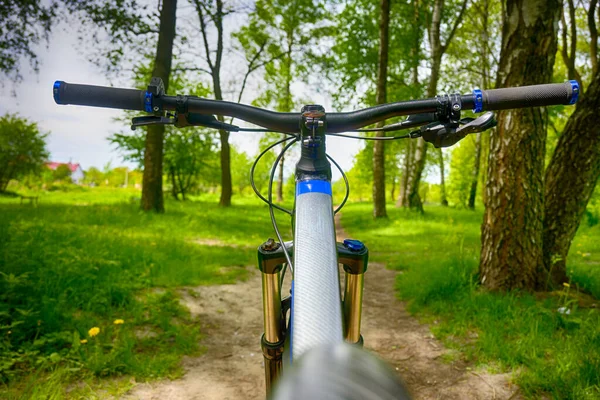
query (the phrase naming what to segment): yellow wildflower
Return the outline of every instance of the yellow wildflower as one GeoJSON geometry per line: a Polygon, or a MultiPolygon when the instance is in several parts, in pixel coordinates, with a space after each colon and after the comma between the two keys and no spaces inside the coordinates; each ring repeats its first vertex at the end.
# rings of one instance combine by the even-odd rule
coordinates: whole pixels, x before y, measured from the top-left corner
{"type": "Polygon", "coordinates": [[[100,332],[100,328],[96,327],[92,327],[88,332],[89,336],[92,337],[93,337],[99,334],[100,332]]]}
{"type": "Polygon", "coordinates": [[[87,339],[83,339],[81,340],[80,341],[81,344],[86,344],[88,342],[87,339]]]}
{"type": "Polygon", "coordinates": [[[117,325],[123,324],[124,322],[124,320],[122,319],[116,319],[115,321],[114,319],[114,324],[117,325]]]}
{"type": "Polygon", "coordinates": [[[564,287],[569,288],[570,288],[570,284],[566,282],[564,282],[563,285],[564,287]]]}

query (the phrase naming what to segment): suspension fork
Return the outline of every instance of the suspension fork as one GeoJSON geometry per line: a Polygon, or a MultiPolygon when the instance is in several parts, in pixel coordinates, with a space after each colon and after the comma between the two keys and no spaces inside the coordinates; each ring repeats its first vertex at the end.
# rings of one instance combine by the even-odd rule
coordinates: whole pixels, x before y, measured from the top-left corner
{"type": "Polygon", "coordinates": [[[363,345],[363,338],[360,332],[361,325],[362,299],[364,280],[364,273],[366,272],[368,263],[368,249],[363,243],[357,240],[347,239],[342,243],[337,243],[338,258],[338,262],[343,265],[345,276],[343,307],[345,325],[344,326],[344,338],[349,343],[363,345]]]}
{"type": "MultiPolygon", "coordinates": [[[[268,396],[282,371],[282,358],[284,349],[286,330],[285,309],[282,310],[281,287],[280,278],[282,267],[286,260],[283,246],[272,239],[270,239],[258,247],[258,266],[261,272],[264,325],[264,333],[261,339],[261,346],[264,358],[266,391],[268,396]]],[[[291,252],[291,246],[286,250],[291,252]]]]}

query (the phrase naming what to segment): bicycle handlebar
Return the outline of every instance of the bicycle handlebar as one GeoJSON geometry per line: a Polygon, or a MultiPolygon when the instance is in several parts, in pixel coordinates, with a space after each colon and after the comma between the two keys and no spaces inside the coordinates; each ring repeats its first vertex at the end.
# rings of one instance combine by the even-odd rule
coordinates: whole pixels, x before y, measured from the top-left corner
{"type": "MultiPolygon", "coordinates": [[[[67,83],[62,81],[55,81],[53,88],[55,103],[63,105],[69,104],[150,112],[164,110],[196,113],[200,114],[229,116],[237,118],[271,130],[292,133],[297,133],[299,129],[300,113],[280,113],[238,103],[206,99],[189,96],[173,96],[163,95],[157,96],[149,91],[67,83]]],[[[579,95],[579,85],[575,80],[562,83],[487,90],[474,90],[473,94],[458,96],[463,108],[471,108],[476,112],[540,106],[575,104],[579,95]]],[[[361,128],[389,118],[406,115],[437,112],[440,102],[439,98],[431,98],[385,104],[350,112],[334,113],[327,113],[327,132],[338,133],[361,128]]]]}

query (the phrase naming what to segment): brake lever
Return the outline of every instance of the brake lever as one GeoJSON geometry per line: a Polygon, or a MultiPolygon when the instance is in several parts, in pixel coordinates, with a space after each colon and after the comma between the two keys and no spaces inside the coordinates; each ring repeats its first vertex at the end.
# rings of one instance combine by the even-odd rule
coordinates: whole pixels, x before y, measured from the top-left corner
{"type": "Polygon", "coordinates": [[[410,132],[410,138],[421,137],[427,142],[432,144],[437,148],[452,146],[469,134],[474,133],[481,132],[496,126],[497,123],[492,112],[487,112],[474,120],[469,120],[465,125],[461,126],[457,123],[451,122],[441,123],[443,122],[436,122],[422,127],[417,131],[410,132]]]}
{"type": "Polygon", "coordinates": [[[458,133],[464,136],[474,133],[482,132],[488,129],[495,127],[497,123],[493,112],[486,112],[477,118],[463,125],[456,129],[456,133],[458,133]]]}
{"type": "Polygon", "coordinates": [[[152,125],[170,125],[175,124],[175,119],[171,118],[159,116],[143,116],[137,117],[132,118],[131,130],[135,130],[138,127],[152,125]]]}

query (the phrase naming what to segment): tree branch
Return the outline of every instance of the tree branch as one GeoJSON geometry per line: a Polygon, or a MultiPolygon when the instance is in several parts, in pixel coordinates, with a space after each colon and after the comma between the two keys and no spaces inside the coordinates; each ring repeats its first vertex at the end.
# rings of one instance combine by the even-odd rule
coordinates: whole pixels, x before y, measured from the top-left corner
{"type": "Polygon", "coordinates": [[[211,73],[210,71],[204,68],[200,67],[176,67],[171,70],[173,71],[184,72],[188,72],[190,71],[195,72],[201,72],[206,73],[210,75],[211,73]]]}
{"type": "Polygon", "coordinates": [[[592,76],[595,76],[598,70],[598,58],[597,54],[598,40],[598,33],[596,25],[595,17],[595,13],[598,0],[592,0],[590,3],[590,7],[587,14],[588,21],[588,25],[591,39],[590,44],[590,53],[592,68],[592,76]]]}
{"type": "Polygon", "coordinates": [[[199,0],[193,0],[200,22],[202,35],[206,54],[207,62],[211,71],[216,70],[212,63],[210,56],[210,47],[207,38],[207,29],[206,24],[204,20],[203,7],[199,0]]]}
{"type": "Polygon", "coordinates": [[[442,45],[442,53],[444,53],[451,42],[452,39],[459,25],[462,21],[463,16],[465,12],[468,2],[468,0],[464,0],[461,9],[457,18],[447,39],[446,40],[445,44],[442,45]]]}

